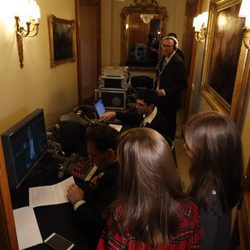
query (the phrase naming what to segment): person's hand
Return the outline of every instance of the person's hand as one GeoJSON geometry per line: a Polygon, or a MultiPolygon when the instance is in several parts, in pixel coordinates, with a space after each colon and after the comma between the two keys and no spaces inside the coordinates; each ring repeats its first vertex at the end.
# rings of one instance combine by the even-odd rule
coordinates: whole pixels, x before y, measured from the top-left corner
{"type": "Polygon", "coordinates": [[[101,178],[100,176],[96,176],[92,178],[90,182],[94,190],[95,189],[96,189],[98,185],[99,181],[101,178]]]}
{"type": "Polygon", "coordinates": [[[71,204],[72,203],[73,205],[77,202],[81,200],[84,200],[84,194],[83,190],[79,188],[76,184],[71,184],[73,185],[70,185],[68,190],[67,191],[67,197],[71,204]]]}
{"type": "Polygon", "coordinates": [[[112,111],[107,111],[109,112],[105,112],[99,119],[99,121],[105,121],[110,120],[110,119],[115,117],[116,116],[116,112],[112,111]]]}
{"type": "Polygon", "coordinates": [[[164,96],[165,94],[165,93],[164,89],[157,89],[156,92],[158,96],[164,96]]]}

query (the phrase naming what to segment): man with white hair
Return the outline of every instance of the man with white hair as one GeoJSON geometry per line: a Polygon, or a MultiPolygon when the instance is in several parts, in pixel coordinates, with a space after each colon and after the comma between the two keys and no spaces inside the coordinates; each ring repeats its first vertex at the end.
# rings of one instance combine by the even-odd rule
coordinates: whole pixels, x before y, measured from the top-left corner
{"type": "MultiPolygon", "coordinates": [[[[176,52],[184,61],[184,55],[182,51],[183,50],[179,50],[181,49],[177,46],[179,45],[177,44],[176,52]]],[[[173,37],[177,39],[177,37],[176,33],[171,33],[173,32],[167,34],[169,35],[166,36],[170,36],[173,37]]]]}
{"type": "Polygon", "coordinates": [[[161,43],[162,49],[162,57],[159,62],[157,70],[155,85],[157,95],[159,96],[157,106],[161,111],[164,115],[167,121],[169,127],[171,140],[173,141],[175,137],[176,127],[176,118],[177,110],[181,107],[182,91],[186,87],[187,79],[187,74],[184,62],[182,58],[176,53],[178,46],[178,41],[175,37],[171,36],[167,36],[162,39],[161,43]]]}

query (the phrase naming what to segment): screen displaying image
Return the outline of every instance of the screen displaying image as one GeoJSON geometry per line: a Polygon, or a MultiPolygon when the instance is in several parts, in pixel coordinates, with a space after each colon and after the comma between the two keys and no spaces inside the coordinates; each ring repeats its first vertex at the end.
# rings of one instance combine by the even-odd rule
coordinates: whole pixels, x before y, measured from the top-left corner
{"type": "Polygon", "coordinates": [[[43,110],[39,109],[29,115],[9,129],[1,135],[2,139],[5,158],[9,181],[12,188],[18,187],[24,180],[36,164],[41,158],[45,154],[47,147],[47,142],[43,110]]]}
{"type": "Polygon", "coordinates": [[[99,117],[101,116],[106,112],[105,107],[101,99],[100,99],[96,101],[95,106],[97,113],[99,117]]]}

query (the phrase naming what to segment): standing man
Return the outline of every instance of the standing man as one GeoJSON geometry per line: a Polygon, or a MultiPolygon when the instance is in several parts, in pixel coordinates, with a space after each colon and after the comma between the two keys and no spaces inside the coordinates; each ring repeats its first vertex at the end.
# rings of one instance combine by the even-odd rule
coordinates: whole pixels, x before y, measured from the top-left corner
{"type": "Polygon", "coordinates": [[[186,86],[187,80],[187,74],[184,62],[180,56],[176,52],[178,45],[178,41],[175,37],[169,36],[163,38],[161,43],[163,55],[158,65],[156,77],[156,83],[155,85],[158,96],[158,101],[157,105],[158,107],[164,115],[167,121],[167,125],[169,126],[170,136],[171,140],[173,141],[175,137],[176,127],[176,117],[177,111],[181,106],[182,92],[186,86]]]}

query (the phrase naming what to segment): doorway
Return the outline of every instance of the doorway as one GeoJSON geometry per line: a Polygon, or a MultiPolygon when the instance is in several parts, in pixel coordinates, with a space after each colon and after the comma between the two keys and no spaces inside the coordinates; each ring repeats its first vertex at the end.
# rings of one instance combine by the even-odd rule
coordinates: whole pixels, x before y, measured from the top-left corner
{"type": "Polygon", "coordinates": [[[100,68],[101,54],[100,50],[101,46],[101,27],[100,23],[101,13],[101,5],[100,0],[75,0],[76,14],[76,27],[77,53],[78,89],[78,100],[79,104],[86,103],[92,103],[94,100],[94,91],[97,86],[98,81],[98,77],[100,74],[100,68]]]}

